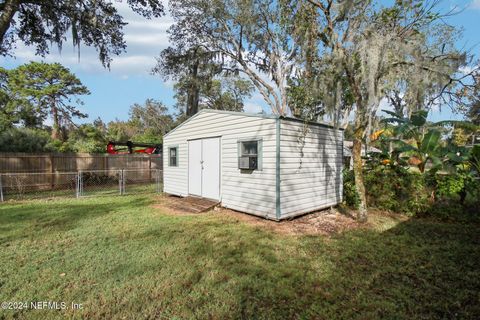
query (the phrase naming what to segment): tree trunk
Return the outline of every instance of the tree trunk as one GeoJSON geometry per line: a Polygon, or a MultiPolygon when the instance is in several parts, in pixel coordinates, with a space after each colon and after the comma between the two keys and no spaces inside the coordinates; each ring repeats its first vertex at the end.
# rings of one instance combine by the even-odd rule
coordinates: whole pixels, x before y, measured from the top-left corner
{"type": "Polygon", "coordinates": [[[361,222],[367,222],[367,212],[366,193],[363,176],[363,166],[361,154],[362,142],[363,133],[364,129],[357,127],[354,134],[352,154],[354,175],[356,191],[359,196],[360,200],[359,208],[357,216],[357,220],[361,222]]]}
{"type": "Polygon", "coordinates": [[[51,136],[53,140],[59,140],[59,134],[60,126],[59,121],[58,110],[55,104],[53,102],[51,109],[53,121],[53,125],[52,132],[51,136]]]}
{"type": "Polygon", "coordinates": [[[9,28],[10,28],[11,22],[15,14],[18,10],[20,2],[20,0],[7,0],[4,4],[1,15],[0,16],[0,47],[4,46],[3,45],[4,38],[9,28]]]}

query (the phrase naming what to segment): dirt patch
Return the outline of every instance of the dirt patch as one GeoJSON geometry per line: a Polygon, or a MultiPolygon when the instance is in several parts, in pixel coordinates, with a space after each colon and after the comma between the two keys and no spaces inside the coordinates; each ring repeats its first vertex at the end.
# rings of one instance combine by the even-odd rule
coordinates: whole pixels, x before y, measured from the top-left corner
{"type": "Polygon", "coordinates": [[[393,213],[373,209],[369,210],[369,221],[366,223],[359,223],[354,219],[356,212],[341,207],[322,210],[291,219],[278,222],[236,211],[218,207],[205,213],[185,213],[184,211],[172,209],[177,197],[167,196],[158,197],[158,202],[153,207],[162,210],[162,213],[168,214],[188,216],[195,215],[215,215],[220,217],[228,222],[239,222],[281,233],[296,235],[314,234],[331,235],[341,233],[345,231],[357,229],[384,229],[397,224],[408,219],[408,217],[393,213]]]}
{"type": "Polygon", "coordinates": [[[226,209],[219,209],[218,213],[223,214],[228,219],[232,219],[252,225],[263,227],[276,232],[296,235],[309,234],[320,234],[329,235],[357,228],[364,227],[364,225],[357,222],[352,218],[341,213],[335,209],[324,210],[312,213],[299,217],[288,220],[277,222],[239,212],[226,209]]]}
{"type": "Polygon", "coordinates": [[[196,215],[202,214],[203,213],[190,212],[186,212],[186,211],[181,209],[177,204],[178,200],[182,198],[174,196],[173,196],[160,196],[156,198],[156,203],[152,207],[156,209],[161,209],[162,213],[174,215],[181,215],[185,216],[196,215]]]}

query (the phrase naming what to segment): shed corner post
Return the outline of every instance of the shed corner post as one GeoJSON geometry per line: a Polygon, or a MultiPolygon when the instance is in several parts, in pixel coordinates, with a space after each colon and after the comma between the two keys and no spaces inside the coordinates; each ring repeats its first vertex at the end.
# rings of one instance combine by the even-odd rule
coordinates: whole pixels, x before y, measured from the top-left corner
{"type": "Polygon", "coordinates": [[[275,172],[276,178],[276,206],[275,204],[276,212],[276,219],[280,221],[281,213],[281,208],[280,187],[281,180],[280,177],[280,144],[281,138],[280,140],[281,121],[281,117],[277,117],[276,120],[276,174],[275,172]]]}

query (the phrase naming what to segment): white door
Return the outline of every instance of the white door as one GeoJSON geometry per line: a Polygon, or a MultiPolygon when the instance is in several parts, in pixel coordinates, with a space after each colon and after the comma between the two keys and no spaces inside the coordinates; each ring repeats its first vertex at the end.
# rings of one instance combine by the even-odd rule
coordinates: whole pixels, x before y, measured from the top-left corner
{"type": "Polygon", "coordinates": [[[202,197],[219,200],[220,198],[220,138],[209,138],[202,140],[202,158],[203,162],[202,181],[202,197]]]}
{"type": "Polygon", "coordinates": [[[193,140],[188,142],[188,182],[189,194],[200,196],[202,196],[202,140],[193,140]]]}
{"type": "Polygon", "coordinates": [[[189,194],[217,200],[220,200],[220,138],[207,138],[205,139],[193,140],[189,141],[188,175],[189,187],[189,194]]]}

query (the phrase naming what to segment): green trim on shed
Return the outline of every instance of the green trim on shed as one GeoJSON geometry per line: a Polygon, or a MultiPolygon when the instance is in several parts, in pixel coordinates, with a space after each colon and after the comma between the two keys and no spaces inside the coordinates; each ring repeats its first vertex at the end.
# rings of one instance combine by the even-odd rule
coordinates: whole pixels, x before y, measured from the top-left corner
{"type": "Polygon", "coordinates": [[[280,181],[281,183],[280,176],[280,131],[281,127],[280,124],[281,118],[277,118],[276,121],[276,220],[280,220],[281,215],[281,211],[280,186],[280,181]]]}

